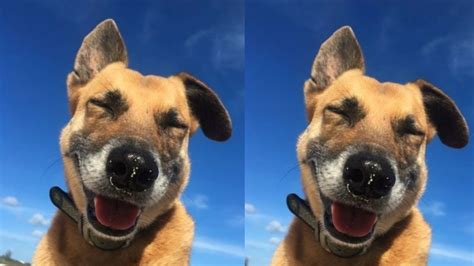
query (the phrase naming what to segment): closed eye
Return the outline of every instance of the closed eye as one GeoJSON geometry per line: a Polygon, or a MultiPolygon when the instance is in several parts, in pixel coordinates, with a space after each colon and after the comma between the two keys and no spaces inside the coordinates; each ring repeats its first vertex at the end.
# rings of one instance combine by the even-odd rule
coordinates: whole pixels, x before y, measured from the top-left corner
{"type": "Polygon", "coordinates": [[[167,127],[172,127],[182,129],[187,129],[188,127],[187,125],[180,121],[171,121],[169,122],[164,124],[166,128],[167,127]]]}
{"type": "Polygon", "coordinates": [[[350,127],[352,127],[366,116],[365,110],[356,97],[347,97],[336,103],[327,105],[324,110],[338,115],[344,119],[348,123],[350,127]]]}
{"type": "Polygon", "coordinates": [[[93,98],[88,101],[89,104],[92,104],[103,109],[108,113],[112,115],[114,115],[114,111],[110,105],[105,102],[101,100],[96,98],[93,98]]]}
{"type": "Polygon", "coordinates": [[[407,135],[424,136],[425,132],[418,126],[413,116],[409,115],[404,119],[401,120],[397,123],[396,130],[399,135],[407,135]]]}
{"type": "Polygon", "coordinates": [[[425,132],[420,129],[414,127],[412,128],[407,128],[400,132],[403,134],[413,135],[420,136],[424,136],[425,134],[425,132]]]}
{"type": "Polygon", "coordinates": [[[188,129],[188,127],[186,123],[180,118],[178,113],[174,108],[162,114],[157,115],[156,118],[157,122],[161,127],[165,129],[167,128],[188,129]]]}
{"type": "Polygon", "coordinates": [[[129,109],[129,106],[126,100],[118,89],[114,89],[108,91],[100,97],[95,97],[90,99],[87,103],[98,107],[104,110],[108,114],[115,120],[129,109]]]}
{"type": "Polygon", "coordinates": [[[350,115],[349,115],[347,111],[344,110],[344,109],[337,106],[332,106],[330,105],[325,108],[325,111],[328,111],[336,114],[339,115],[345,120],[350,123],[352,123],[351,120],[352,120],[350,115]]]}

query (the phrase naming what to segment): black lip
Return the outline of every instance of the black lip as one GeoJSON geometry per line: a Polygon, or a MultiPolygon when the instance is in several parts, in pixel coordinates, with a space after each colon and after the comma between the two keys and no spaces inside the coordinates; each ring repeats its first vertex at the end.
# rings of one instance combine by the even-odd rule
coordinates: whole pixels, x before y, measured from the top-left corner
{"type": "Polygon", "coordinates": [[[119,230],[110,228],[101,224],[97,219],[95,214],[94,201],[95,194],[91,191],[85,189],[86,195],[88,200],[87,201],[87,219],[94,229],[106,235],[118,237],[125,236],[130,234],[135,230],[140,214],[139,215],[136,220],[135,224],[131,227],[125,230],[119,230]]]}
{"type": "Polygon", "coordinates": [[[322,203],[323,201],[324,213],[324,220],[322,223],[327,232],[333,237],[343,242],[354,244],[358,244],[366,242],[372,238],[374,234],[374,230],[376,223],[370,232],[366,235],[362,237],[358,237],[350,236],[346,234],[339,232],[334,226],[332,220],[331,208],[332,200],[325,196],[320,192],[322,203]]]}

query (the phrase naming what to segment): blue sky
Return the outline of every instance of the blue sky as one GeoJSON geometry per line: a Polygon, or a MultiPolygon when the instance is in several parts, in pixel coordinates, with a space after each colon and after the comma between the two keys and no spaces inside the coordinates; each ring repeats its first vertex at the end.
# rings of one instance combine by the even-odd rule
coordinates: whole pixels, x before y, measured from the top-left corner
{"type": "MultiPolygon", "coordinates": [[[[297,137],[306,126],[302,84],[309,76],[311,64],[322,42],[340,26],[351,25],[357,36],[365,55],[367,73],[379,80],[403,83],[422,77],[441,88],[456,101],[472,128],[474,124],[473,85],[474,79],[474,32],[473,28],[474,6],[472,2],[448,1],[384,1],[247,1],[245,8],[246,61],[245,70],[246,87],[245,108],[245,162],[246,214],[245,229],[246,252],[251,265],[267,265],[278,242],[282,239],[292,218],[285,204],[286,194],[293,192],[302,194],[295,150],[297,137]]],[[[427,190],[420,203],[420,207],[433,229],[433,246],[430,256],[430,265],[474,265],[474,157],[472,144],[461,150],[452,149],[442,145],[436,138],[427,148],[427,162],[430,172],[427,190]]]]}
{"type": "Polygon", "coordinates": [[[244,254],[244,190],[244,112],[244,46],[243,1],[210,1],[197,3],[193,1],[162,1],[118,2],[89,0],[76,2],[31,0],[27,1],[2,1],[0,8],[0,210],[0,254],[9,248],[13,253],[13,257],[29,261],[40,236],[46,231],[55,210],[47,197],[50,186],[59,185],[65,189],[63,173],[58,144],[59,131],[67,123],[69,116],[66,99],[65,77],[72,69],[74,57],[84,37],[97,23],[107,18],[115,18],[125,40],[129,54],[130,67],[146,74],[170,75],[186,70],[207,83],[219,94],[229,110],[233,120],[234,130],[231,140],[221,144],[207,139],[200,132],[191,139],[190,152],[192,171],[190,182],[182,198],[196,222],[196,235],[192,257],[192,265],[242,265],[244,254]]]}

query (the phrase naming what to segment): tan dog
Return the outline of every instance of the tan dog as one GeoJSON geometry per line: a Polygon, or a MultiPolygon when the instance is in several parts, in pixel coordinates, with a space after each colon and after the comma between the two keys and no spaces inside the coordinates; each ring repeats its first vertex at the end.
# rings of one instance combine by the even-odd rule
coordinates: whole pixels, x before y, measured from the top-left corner
{"type": "Polygon", "coordinates": [[[364,75],[364,59],[358,43],[350,27],[342,27],[322,44],[314,62],[310,79],[306,81],[304,91],[309,124],[298,140],[297,150],[302,176],[303,187],[307,200],[304,201],[291,194],[288,199],[290,210],[298,216],[293,220],[288,233],[274,255],[272,265],[426,265],[431,241],[431,231],[416,205],[424,190],[427,178],[425,159],[425,146],[437,132],[442,142],[450,147],[461,148],[468,143],[468,129],[464,119],[453,101],[440,90],[424,80],[419,80],[405,84],[383,83],[364,75]]]}
{"type": "Polygon", "coordinates": [[[231,136],[231,122],[226,110],[215,93],[203,83],[185,72],[172,77],[146,76],[127,68],[127,54],[125,46],[114,20],[106,20],[97,26],[84,40],[75,60],[74,70],[69,74],[67,81],[69,100],[72,118],[62,132],[60,142],[63,157],[67,184],[72,200],[58,189],[51,189],[52,201],[63,211],[57,213],[47,234],[41,241],[34,256],[35,265],[188,265],[195,224],[178,199],[187,183],[190,170],[188,154],[188,140],[200,125],[205,135],[213,140],[224,141],[231,136]]]}

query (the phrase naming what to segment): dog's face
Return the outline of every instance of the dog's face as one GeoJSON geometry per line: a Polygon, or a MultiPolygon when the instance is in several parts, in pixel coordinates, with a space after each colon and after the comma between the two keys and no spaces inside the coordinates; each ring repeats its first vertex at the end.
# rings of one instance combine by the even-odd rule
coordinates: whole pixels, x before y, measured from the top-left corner
{"type": "Polygon", "coordinates": [[[298,140],[298,155],[301,168],[304,190],[314,213],[322,224],[323,233],[343,245],[368,245],[376,236],[384,233],[404,217],[416,203],[423,192],[427,178],[427,171],[425,163],[425,153],[426,145],[437,132],[445,145],[459,148],[465,146],[468,140],[468,131],[464,119],[452,100],[428,82],[421,80],[406,84],[382,83],[363,74],[364,62],[361,50],[350,28],[344,27],[336,32],[322,46],[315,60],[311,77],[305,84],[305,98],[307,111],[310,123],[298,140]]]}
{"type": "Polygon", "coordinates": [[[217,96],[203,83],[188,74],[184,73],[169,77],[145,76],[127,68],[127,56],[125,46],[115,24],[111,19],[98,25],[85,39],[77,55],[74,70],[68,77],[68,92],[72,118],[61,134],[61,149],[64,159],[67,182],[76,205],[92,228],[106,237],[117,238],[127,238],[133,236],[139,229],[147,226],[172,206],[186,185],[190,169],[188,154],[188,143],[190,135],[201,125],[206,136],[212,139],[222,141],[230,137],[231,125],[227,112],[217,96]]]}

